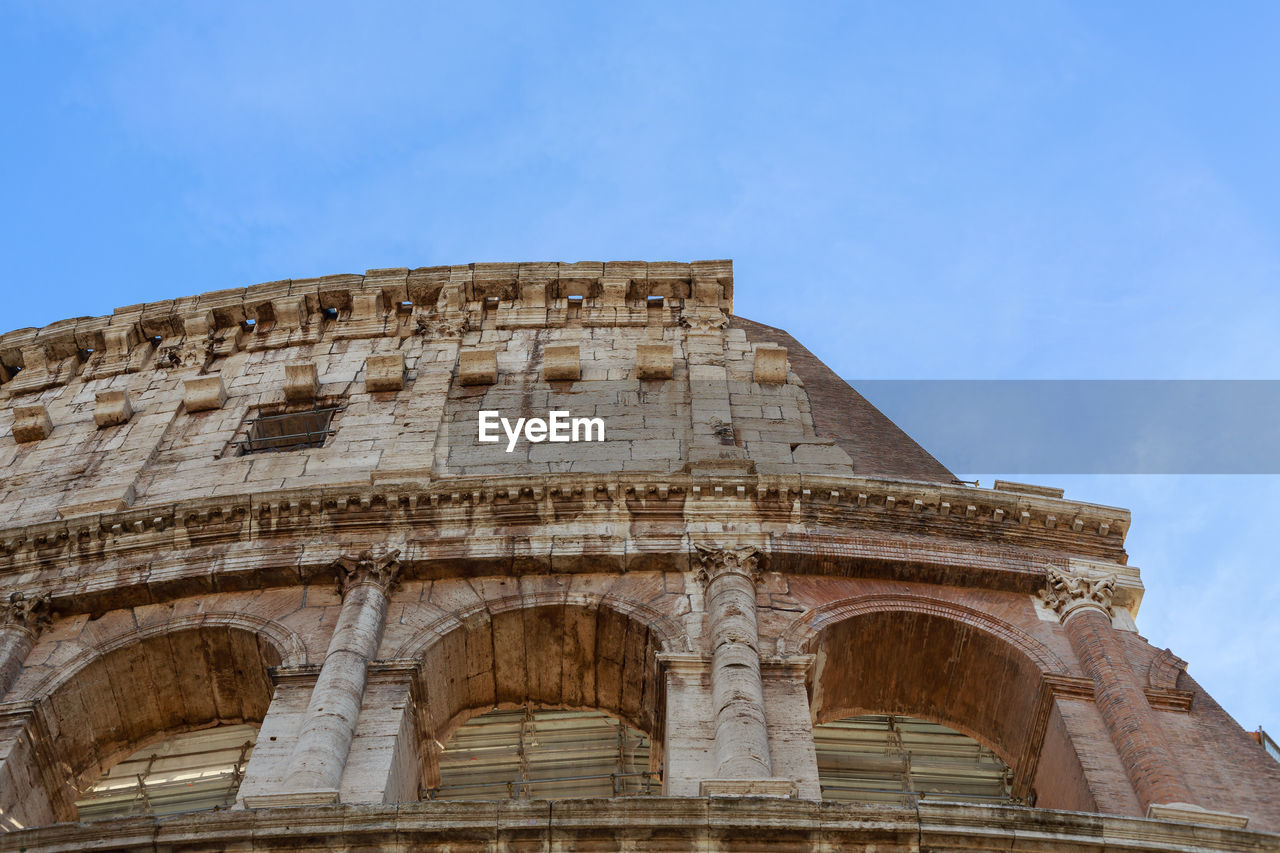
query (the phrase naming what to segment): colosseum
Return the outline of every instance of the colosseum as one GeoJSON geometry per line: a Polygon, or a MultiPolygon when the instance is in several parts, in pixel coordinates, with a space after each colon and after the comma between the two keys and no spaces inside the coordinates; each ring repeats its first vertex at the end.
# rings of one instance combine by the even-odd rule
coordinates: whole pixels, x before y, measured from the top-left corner
{"type": "Polygon", "coordinates": [[[1280,765],[1185,672],[1186,662],[1136,632],[1143,585],[1125,552],[1128,511],[1066,498],[1058,489],[999,481],[990,489],[964,484],[784,331],[734,316],[731,262],[474,264],[281,281],[139,305],[0,335],[0,851],[546,850],[1280,851],[1280,765]]]}

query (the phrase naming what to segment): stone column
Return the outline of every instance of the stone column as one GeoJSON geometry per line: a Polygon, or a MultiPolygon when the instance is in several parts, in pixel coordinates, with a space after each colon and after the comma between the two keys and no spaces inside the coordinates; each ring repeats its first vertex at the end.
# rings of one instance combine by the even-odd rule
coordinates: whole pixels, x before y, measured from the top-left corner
{"type": "Polygon", "coordinates": [[[773,779],[766,720],[757,631],[755,587],[759,552],[753,546],[730,550],[696,545],[706,609],[709,615],[709,634],[712,658],[710,679],[715,728],[713,755],[717,778],[702,782],[703,795],[765,794],[789,796],[795,794],[795,781],[773,779]]]}
{"type": "Polygon", "coordinates": [[[1062,571],[1051,567],[1048,572],[1048,585],[1041,598],[1057,612],[1086,675],[1093,680],[1096,703],[1139,801],[1148,816],[1237,825],[1235,816],[1209,812],[1193,804],[1193,797],[1167,744],[1159,724],[1128,661],[1111,620],[1111,603],[1117,578],[1115,574],[1102,574],[1079,568],[1062,571]]]}
{"type": "Polygon", "coordinates": [[[375,658],[383,632],[389,592],[396,584],[399,572],[398,551],[392,551],[378,558],[366,550],[357,559],[343,558],[338,562],[339,586],[343,601],[337,624],[313,691],[284,782],[285,791],[292,802],[337,802],[344,769],[362,706],[369,664],[375,658]]]}
{"type": "Polygon", "coordinates": [[[39,634],[50,620],[50,596],[46,594],[29,597],[20,592],[13,592],[6,601],[0,601],[0,701],[4,697],[17,678],[39,634]]]}

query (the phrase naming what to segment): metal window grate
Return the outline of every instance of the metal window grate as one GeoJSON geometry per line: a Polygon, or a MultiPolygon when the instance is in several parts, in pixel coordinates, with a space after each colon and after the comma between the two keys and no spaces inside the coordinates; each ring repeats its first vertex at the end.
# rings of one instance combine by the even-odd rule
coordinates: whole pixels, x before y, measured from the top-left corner
{"type": "Polygon", "coordinates": [[[228,725],[173,736],[139,750],[115,765],[81,795],[76,804],[80,820],[136,815],[160,815],[228,807],[233,804],[257,736],[257,727],[252,725],[228,725]]]}
{"type": "Polygon", "coordinates": [[[604,712],[527,709],[489,712],[472,719],[457,730],[439,756],[440,785],[422,791],[422,799],[489,800],[515,798],[557,799],[661,794],[660,774],[650,771],[650,743],[648,737],[604,712]]]}
{"type": "Polygon", "coordinates": [[[259,416],[251,424],[244,439],[232,443],[239,448],[240,455],[263,452],[285,452],[312,447],[321,447],[334,430],[330,429],[330,424],[337,407],[313,408],[303,412],[259,416]]]}
{"type": "Polygon", "coordinates": [[[1011,803],[1011,774],[1007,765],[994,753],[970,737],[939,724],[904,716],[864,715],[815,726],[814,737],[823,800],[842,802],[913,804],[923,797],[984,803],[1011,803]]]}

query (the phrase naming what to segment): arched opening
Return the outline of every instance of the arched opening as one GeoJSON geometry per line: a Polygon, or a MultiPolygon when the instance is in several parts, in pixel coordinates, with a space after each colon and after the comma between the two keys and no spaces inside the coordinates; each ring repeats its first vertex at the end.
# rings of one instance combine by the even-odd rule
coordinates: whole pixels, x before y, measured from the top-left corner
{"type": "MultiPolygon", "coordinates": [[[[1037,768],[1053,703],[1044,696],[1044,676],[1064,670],[1056,656],[1026,633],[978,611],[914,596],[885,595],[840,601],[807,617],[809,629],[801,645],[816,656],[810,688],[810,708],[815,727],[870,714],[915,719],[942,726],[974,742],[972,749],[984,749],[1011,770],[1010,798],[1024,803],[1034,800],[1037,768]]],[[[1073,756],[1056,749],[1053,772],[1077,775],[1073,756]]],[[[1052,808],[1077,808],[1088,801],[1074,795],[1036,804],[1052,808]]]]}
{"type": "Polygon", "coordinates": [[[607,712],[526,707],[509,710],[496,709],[473,717],[456,730],[437,756],[440,784],[423,792],[427,799],[555,799],[649,795],[661,793],[661,778],[651,767],[652,750],[650,738],[607,712]]]}
{"type": "Polygon", "coordinates": [[[835,802],[913,804],[925,798],[984,803],[1011,803],[1012,774],[1009,766],[993,752],[969,736],[940,724],[908,716],[880,715],[859,715],[814,726],[813,732],[822,799],[835,802]]]}
{"type": "Polygon", "coordinates": [[[76,800],[79,821],[131,815],[160,815],[225,808],[233,806],[260,728],[254,724],[231,724],[198,731],[178,733],[143,747],[110,768],[76,800]]]}
{"type": "Polygon", "coordinates": [[[70,666],[36,703],[24,778],[40,781],[0,791],[0,809],[28,826],[77,819],[77,803],[123,761],[132,760],[141,750],[183,733],[211,733],[221,726],[260,726],[273,693],[267,670],[281,661],[280,651],[259,633],[229,625],[204,626],[142,636],[87,656],[80,664],[70,666]]]}
{"type": "MultiPolygon", "coordinates": [[[[422,790],[431,797],[449,781],[441,773],[449,768],[451,743],[466,743],[472,732],[453,740],[474,719],[475,733],[499,732],[510,741],[503,749],[519,746],[517,721],[529,713],[535,714],[535,728],[556,735],[575,726],[610,725],[616,742],[620,730],[630,743],[661,744],[663,717],[657,655],[662,648],[662,637],[650,623],[604,602],[558,602],[472,612],[420,650],[419,692],[426,700],[418,705],[418,727],[424,743],[422,790]]],[[[652,787],[660,776],[661,751],[650,746],[648,765],[641,768],[652,787]]],[[[599,754],[582,766],[601,766],[599,754]]]]}

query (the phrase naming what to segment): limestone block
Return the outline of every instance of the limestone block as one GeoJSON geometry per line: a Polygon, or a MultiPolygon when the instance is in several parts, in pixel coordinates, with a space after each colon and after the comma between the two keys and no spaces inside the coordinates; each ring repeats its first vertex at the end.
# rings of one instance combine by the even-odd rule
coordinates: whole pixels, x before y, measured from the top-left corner
{"type": "Polygon", "coordinates": [[[796,447],[792,454],[794,462],[798,464],[852,465],[852,460],[844,450],[832,442],[828,444],[806,443],[796,447]]]}
{"type": "Polygon", "coordinates": [[[220,375],[214,375],[184,380],[184,406],[188,412],[198,412],[212,410],[221,408],[227,398],[226,390],[220,375]]]}
{"type": "Polygon", "coordinates": [[[492,350],[465,350],[459,354],[459,383],[464,386],[488,385],[495,384],[497,380],[497,365],[496,352],[492,350]]]}
{"type": "Polygon", "coordinates": [[[542,281],[522,282],[520,301],[525,308],[546,308],[546,282],[542,281]]]}
{"type": "Polygon", "coordinates": [[[135,327],[130,323],[129,325],[116,326],[105,329],[103,333],[106,355],[113,357],[127,357],[130,350],[138,342],[135,327]]]}
{"type": "Polygon", "coordinates": [[[212,311],[204,310],[188,316],[183,319],[184,332],[187,337],[200,339],[208,337],[216,328],[216,322],[212,311]]]}
{"type": "Polygon", "coordinates": [[[358,290],[351,293],[352,309],[351,320],[369,320],[376,319],[385,311],[381,291],[368,291],[358,290]]]}
{"type": "Polygon", "coordinates": [[[366,390],[373,392],[384,391],[397,391],[403,388],[404,384],[405,364],[403,353],[396,352],[392,354],[372,355],[367,358],[365,364],[365,382],[366,390]]]}
{"type": "Polygon", "coordinates": [[[299,403],[313,402],[319,391],[319,384],[316,366],[314,362],[286,363],[284,390],[286,402],[299,403]]]}
{"type": "Polygon", "coordinates": [[[602,295],[601,304],[606,307],[624,307],[629,283],[629,279],[613,279],[607,278],[602,281],[602,295]]]}
{"type": "Polygon", "coordinates": [[[307,316],[305,300],[297,296],[279,298],[271,302],[276,326],[283,329],[297,329],[306,324],[307,316]]]}
{"type": "Polygon", "coordinates": [[[575,381],[580,379],[580,349],[578,345],[547,346],[544,351],[544,366],[543,370],[544,378],[549,381],[575,381]]]}
{"type": "Polygon", "coordinates": [[[673,375],[673,347],[668,344],[642,344],[637,346],[637,377],[643,380],[671,379],[673,375]]]}
{"type": "Polygon", "coordinates": [[[753,378],[755,382],[763,384],[785,384],[787,379],[787,351],[784,347],[768,346],[760,346],[755,349],[753,378]]]}
{"type": "Polygon", "coordinates": [[[46,409],[44,405],[14,406],[13,438],[19,443],[26,443],[44,439],[52,432],[53,426],[46,409]]]}
{"type": "Polygon", "coordinates": [[[1250,819],[1246,816],[1226,812],[1210,811],[1194,804],[1180,803],[1157,804],[1153,803],[1148,808],[1146,817],[1154,819],[1210,825],[1234,829],[1245,829],[1250,819]]]}
{"type": "Polygon", "coordinates": [[[130,399],[126,391],[122,390],[108,390],[96,394],[95,403],[94,419],[99,428],[123,424],[129,421],[134,412],[130,399]]]}

